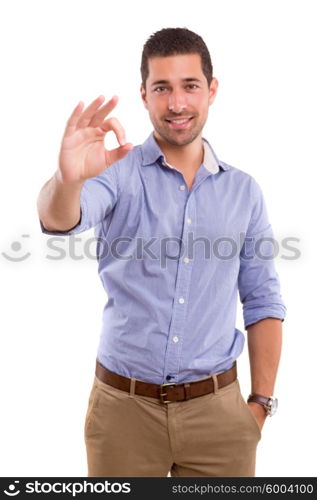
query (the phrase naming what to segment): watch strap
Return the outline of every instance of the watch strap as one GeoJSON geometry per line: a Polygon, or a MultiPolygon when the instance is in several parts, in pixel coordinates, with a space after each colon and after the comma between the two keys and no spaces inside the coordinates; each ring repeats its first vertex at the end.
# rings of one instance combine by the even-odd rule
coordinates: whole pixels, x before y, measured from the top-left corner
{"type": "Polygon", "coordinates": [[[259,394],[254,393],[249,395],[247,402],[255,402],[262,405],[266,407],[269,407],[269,402],[271,399],[271,397],[264,396],[259,394]]]}

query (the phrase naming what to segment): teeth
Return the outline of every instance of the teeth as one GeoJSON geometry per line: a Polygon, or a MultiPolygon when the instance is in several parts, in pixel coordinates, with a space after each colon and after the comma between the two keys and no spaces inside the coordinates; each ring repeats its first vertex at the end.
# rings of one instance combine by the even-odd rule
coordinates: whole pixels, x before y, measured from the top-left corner
{"type": "Polygon", "coordinates": [[[182,120],[172,120],[172,123],[181,124],[186,122],[190,120],[188,119],[184,119],[182,120]]]}

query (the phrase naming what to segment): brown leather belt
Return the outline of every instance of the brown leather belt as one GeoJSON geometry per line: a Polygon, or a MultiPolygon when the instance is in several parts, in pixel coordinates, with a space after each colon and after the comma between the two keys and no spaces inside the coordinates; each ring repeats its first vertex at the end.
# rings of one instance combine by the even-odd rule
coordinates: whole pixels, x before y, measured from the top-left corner
{"type": "MultiPolygon", "coordinates": [[[[221,388],[233,382],[237,377],[237,370],[236,361],[230,369],[219,374],[207,377],[202,380],[179,384],[169,383],[159,385],[142,381],[135,379],[134,394],[144,396],[151,397],[159,399],[162,403],[166,403],[178,401],[183,401],[211,393],[215,391],[214,377],[217,380],[218,388],[221,388]]],[[[97,360],[95,374],[98,379],[105,383],[123,391],[130,392],[131,382],[133,379],[119,375],[107,369],[97,360]]]]}

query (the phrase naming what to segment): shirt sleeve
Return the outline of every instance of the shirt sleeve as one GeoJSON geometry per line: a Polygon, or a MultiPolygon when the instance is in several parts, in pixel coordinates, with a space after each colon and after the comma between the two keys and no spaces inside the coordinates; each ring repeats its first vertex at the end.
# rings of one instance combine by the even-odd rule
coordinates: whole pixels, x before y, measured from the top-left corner
{"type": "Polygon", "coordinates": [[[285,305],[280,293],[280,285],[279,278],[274,265],[274,256],[276,252],[275,242],[272,228],[269,222],[265,201],[260,187],[256,181],[252,178],[253,184],[253,204],[251,216],[246,235],[240,254],[240,266],[238,280],[238,284],[240,299],[243,306],[243,311],[244,325],[245,329],[250,325],[266,318],[276,318],[284,321],[286,310],[285,305]]]}
{"type": "Polygon", "coordinates": [[[41,229],[42,232],[49,235],[69,235],[83,232],[93,227],[94,227],[107,217],[115,207],[118,197],[118,184],[117,175],[115,169],[115,164],[113,164],[98,176],[86,180],[82,188],[80,195],[80,219],[77,225],[65,231],[50,231],[45,228],[41,220],[39,220],[41,229]]]}

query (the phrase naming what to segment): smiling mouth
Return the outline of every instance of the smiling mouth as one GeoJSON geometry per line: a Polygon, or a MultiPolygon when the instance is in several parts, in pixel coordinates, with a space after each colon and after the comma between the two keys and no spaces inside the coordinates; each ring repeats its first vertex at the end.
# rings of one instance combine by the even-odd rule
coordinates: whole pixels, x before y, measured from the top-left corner
{"type": "Polygon", "coordinates": [[[170,119],[165,119],[165,120],[169,125],[172,129],[185,129],[194,117],[185,117],[180,118],[170,119]]]}
{"type": "Polygon", "coordinates": [[[188,122],[194,118],[192,117],[188,117],[188,118],[166,119],[167,122],[175,124],[183,124],[188,122]]]}

